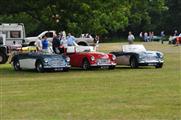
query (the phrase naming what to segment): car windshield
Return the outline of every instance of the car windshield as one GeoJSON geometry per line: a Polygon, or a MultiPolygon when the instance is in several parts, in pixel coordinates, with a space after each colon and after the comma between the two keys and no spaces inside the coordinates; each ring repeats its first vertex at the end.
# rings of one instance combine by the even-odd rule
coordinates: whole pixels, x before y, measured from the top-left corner
{"type": "Polygon", "coordinates": [[[75,53],[86,52],[94,52],[95,50],[93,46],[68,46],[67,49],[67,53],[74,53],[77,52],[75,53]]]}
{"type": "Polygon", "coordinates": [[[142,45],[123,45],[123,52],[145,52],[146,50],[144,46],[142,45]]]}

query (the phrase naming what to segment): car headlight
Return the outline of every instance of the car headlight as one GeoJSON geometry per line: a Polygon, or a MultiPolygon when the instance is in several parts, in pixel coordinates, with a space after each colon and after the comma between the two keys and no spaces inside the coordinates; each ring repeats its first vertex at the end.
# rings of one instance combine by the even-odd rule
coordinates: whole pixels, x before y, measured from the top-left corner
{"type": "Polygon", "coordinates": [[[66,61],[69,62],[70,62],[70,57],[66,57],[66,61]]]}
{"type": "Polygon", "coordinates": [[[156,53],[158,57],[159,58],[163,59],[163,54],[161,53],[156,53]]]}
{"type": "Polygon", "coordinates": [[[96,57],[92,56],[90,57],[91,61],[94,61],[96,59],[94,58],[96,57]]]}
{"type": "Polygon", "coordinates": [[[48,58],[44,58],[44,62],[48,63],[49,59],[48,58]]]}
{"type": "Polygon", "coordinates": [[[161,52],[160,57],[162,60],[164,57],[164,56],[161,52]]]}
{"type": "Polygon", "coordinates": [[[143,59],[146,58],[147,54],[146,56],[146,53],[141,53],[143,54],[139,54],[139,59],[143,59]]]}
{"type": "Polygon", "coordinates": [[[112,60],[116,60],[116,56],[114,55],[112,55],[112,60]]]}

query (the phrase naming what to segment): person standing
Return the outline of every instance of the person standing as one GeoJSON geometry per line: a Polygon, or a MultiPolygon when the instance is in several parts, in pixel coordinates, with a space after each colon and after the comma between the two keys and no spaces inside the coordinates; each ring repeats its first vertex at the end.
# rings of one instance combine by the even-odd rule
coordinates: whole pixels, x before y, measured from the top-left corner
{"type": "Polygon", "coordinates": [[[42,51],[46,53],[49,53],[49,48],[48,47],[49,43],[45,34],[42,38],[42,51]]]}
{"type": "Polygon", "coordinates": [[[38,39],[35,43],[35,44],[37,51],[42,51],[42,42],[41,37],[38,37],[38,39]]]}
{"type": "Polygon", "coordinates": [[[144,34],[144,41],[147,42],[148,42],[148,33],[146,31],[144,34]]]}
{"type": "Polygon", "coordinates": [[[61,47],[60,45],[61,49],[61,52],[64,53],[66,52],[67,48],[67,41],[66,37],[62,34],[61,41],[61,47]]]}
{"type": "Polygon", "coordinates": [[[161,35],[160,33],[161,37],[161,43],[163,44],[164,39],[165,35],[164,31],[161,31],[161,35]]]}
{"type": "Polygon", "coordinates": [[[70,34],[72,33],[68,33],[67,40],[67,45],[69,46],[73,46],[75,42],[75,37],[70,34]]]}
{"type": "Polygon", "coordinates": [[[143,32],[140,32],[139,36],[142,41],[143,39],[143,32]]]}
{"type": "Polygon", "coordinates": [[[59,36],[54,36],[52,43],[53,52],[57,54],[61,53],[60,52],[60,47],[59,49],[60,44],[60,40],[59,36]]]}
{"type": "Polygon", "coordinates": [[[134,39],[135,39],[134,35],[130,32],[127,34],[129,34],[128,37],[128,42],[129,44],[133,44],[134,39]]]}
{"type": "Polygon", "coordinates": [[[178,36],[178,32],[179,31],[175,30],[173,36],[178,36]]]}

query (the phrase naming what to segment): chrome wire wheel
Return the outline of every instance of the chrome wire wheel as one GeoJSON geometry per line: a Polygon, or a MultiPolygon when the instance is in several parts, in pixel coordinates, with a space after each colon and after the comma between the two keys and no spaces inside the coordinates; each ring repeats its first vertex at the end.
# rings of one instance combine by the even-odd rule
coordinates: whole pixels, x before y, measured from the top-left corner
{"type": "Polygon", "coordinates": [[[44,72],[44,67],[41,61],[38,61],[36,64],[36,70],[39,72],[44,72]]]}
{"type": "Polygon", "coordinates": [[[82,68],[85,70],[91,69],[90,68],[90,64],[88,60],[86,59],[83,60],[82,68]]]}
{"type": "Polygon", "coordinates": [[[138,63],[136,58],[134,57],[132,57],[130,61],[130,64],[131,68],[138,68],[138,63]]]}
{"type": "Polygon", "coordinates": [[[17,71],[21,70],[19,60],[14,60],[13,63],[14,70],[17,71]]]}

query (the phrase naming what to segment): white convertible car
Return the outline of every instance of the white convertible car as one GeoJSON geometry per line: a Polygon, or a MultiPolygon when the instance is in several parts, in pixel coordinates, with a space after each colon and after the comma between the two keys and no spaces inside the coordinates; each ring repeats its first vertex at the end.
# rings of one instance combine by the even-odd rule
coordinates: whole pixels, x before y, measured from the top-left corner
{"type": "Polygon", "coordinates": [[[130,68],[138,68],[140,66],[155,66],[157,68],[162,68],[164,60],[163,59],[163,53],[162,53],[158,51],[147,51],[143,45],[123,45],[122,49],[124,50],[116,52],[111,52],[112,55],[113,53],[116,57],[116,61],[117,65],[127,65],[132,67],[130,68]]]}

